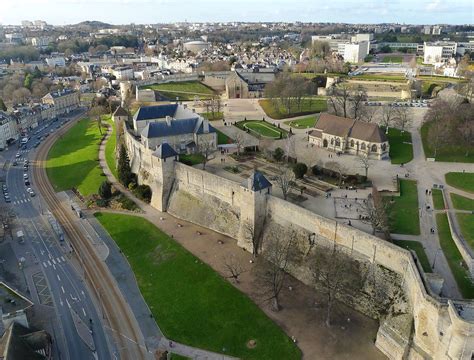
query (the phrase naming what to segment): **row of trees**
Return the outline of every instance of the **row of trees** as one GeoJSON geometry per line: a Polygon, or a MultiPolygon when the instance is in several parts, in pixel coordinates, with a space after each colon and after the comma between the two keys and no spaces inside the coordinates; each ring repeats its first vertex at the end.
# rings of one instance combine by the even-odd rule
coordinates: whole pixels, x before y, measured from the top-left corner
{"type": "MultiPolygon", "coordinates": [[[[330,245],[316,244],[316,238],[310,239],[309,248],[304,252],[300,247],[298,241],[299,234],[295,230],[290,228],[287,232],[287,236],[282,236],[280,229],[272,228],[265,238],[266,243],[261,256],[257,261],[256,274],[256,284],[263,302],[269,303],[273,311],[279,311],[281,307],[280,300],[283,289],[291,285],[289,270],[295,266],[305,266],[309,271],[310,277],[313,286],[319,290],[319,296],[315,299],[317,303],[325,303],[326,307],[325,323],[329,327],[332,323],[334,308],[338,301],[345,299],[354,299],[361,295],[366,285],[382,291],[373,291],[367,293],[369,300],[373,302],[377,313],[381,315],[389,311],[393,302],[386,285],[382,283],[376,284],[375,270],[371,266],[367,267],[358,262],[339,246],[335,244],[330,245]]],[[[233,256],[229,256],[224,259],[224,267],[228,278],[238,283],[241,274],[247,271],[233,256]]]]}
{"type": "Polygon", "coordinates": [[[303,100],[307,99],[308,103],[312,101],[312,97],[317,91],[315,84],[309,80],[300,75],[285,72],[278,75],[274,81],[266,86],[265,91],[265,96],[270,99],[276,109],[284,108],[285,112],[289,114],[296,111],[301,113],[303,104],[303,100]]]}
{"type": "Polygon", "coordinates": [[[371,122],[378,118],[382,121],[379,122],[388,130],[389,127],[398,126],[403,132],[411,121],[410,109],[406,107],[395,107],[388,104],[381,106],[370,106],[366,105],[368,98],[366,90],[361,86],[357,86],[354,90],[345,83],[337,85],[328,89],[328,100],[329,110],[334,114],[338,116],[347,117],[366,122],[371,122]]]}

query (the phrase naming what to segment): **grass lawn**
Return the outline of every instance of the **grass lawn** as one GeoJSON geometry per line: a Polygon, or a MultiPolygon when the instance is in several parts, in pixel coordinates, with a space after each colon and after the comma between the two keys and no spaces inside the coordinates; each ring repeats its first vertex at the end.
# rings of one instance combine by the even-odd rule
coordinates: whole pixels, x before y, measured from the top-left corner
{"type": "Polygon", "coordinates": [[[297,104],[293,104],[290,109],[289,114],[285,107],[280,104],[278,100],[276,100],[278,104],[276,105],[269,99],[263,99],[258,101],[263,110],[265,111],[266,115],[274,119],[281,119],[303,115],[317,113],[327,110],[327,101],[325,98],[317,97],[305,98],[302,101],[301,108],[297,108],[297,104]]]}
{"type": "Polygon", "coordinates": [[[95,216],[109,233],[123,252],[131,266],[143,296],[164,334],[171,339],[192,346],[222,353],[224,347],[227,354],[244,359],[301,359],[301,352],[286,334],[261,311],[252,301],[214,271],[145,219],[138,217],[119,214],[99,213],[95,216]],[[250,339],[256,340],[257,346],[250,350],[246,345],[250,339]]]}
{"type": "Polygon", "coordinates": [[[216,93],[210,88],[198,81],[185,81],[183,82],[172,82],[160,84],[156,84],[145,86],[144,85],[143,89],[150,89],[158,91],[164,96],[173,100],[178,97],[182,100],[193,100],[195,96],[197,96],[202,99],[203,98],[211,98],[216,93]]]}
{"type": "Polygon", "coordinates": [[[197,153],[195,154],[180,154],[179,157],[179,161],[185,164],[193,166],[194,165],[200,164],[204,162],[204,156],[201,154],[197,153]]]}
{"type": "MultiPolygon", "coordinates": [[[[470,155],[466,156],[466,147],[462,145],[451,145],[449,146],[440,147],[437,152],[436,161],[447,162],[455,162],[470,163],[474,163],[474,147],[469,148],[469,154],[470,155]]],[[[424,124],[421,128],[421,135],[425,157],[433,157],[434,151],[428,140],[428,135],[429,127],[433,123],[429,122],[424,124]]]]}
{"type": "Polygon", "coordinates": [[[453,203],[454,208],[458,210],[461,210],[474,211],[474,200],[465,197],[454,193],[450,193],[451,199],[453,203]]]}
{"type": "Polygon", "coordinates": [[[407,131],[402,132],[401,130],[393,128],[389,128],[388,135],[389,144],[390,146],[389,153],[392,164],[405,164],[409,162],[413,159],[413,155],[412,138],[411,133],[407,131]]]}
{"type": "Polygon", "coordinates": [[[462,213],[456,213],[457,218],[459,225],[460,225],[462,234],[465,240],[473,251],[474,249],[474,214],[462,213]]]}
{"type": "Polygon", "coordinates": [[[445,175],[446,183],[456,188],[469,192],[474,193],[474,173],[451,172],[450,172],[445,175]]]}
{"type": "Polygon", "coordinates": [[[251,134],[268,138],[278,139],[282,138],[286,138],[287,134],[286,130],[277,127],[270,123],[259,120],[249,120],[243,121],[234,124],[239,128],[246,131],[249,130],[251,134]]]}
{"type": "Polygon", "coordinates": [[[432,196],[434,208],[437,210],[440,210],[445,209],[445,205],[443,195],[441,190],[439,189],[432,189],[432,196]]]}
{"type": "Polygon", "coordinates": [[[425,251],[421,243],[417,242],[418,241],[398,240],[394,240],[393,242],[397,245],[406,249],[415,251],[422,267],[424,271],[424,272],[429,273],[433,272],[432,271],[431,266],[425,251]]]}
{"type": "MultiPolygon", "coordinates": [[[[393,197],[393,202],[391,205],[389,218],[390,222],[391,233],[401,234],[420,235],[419,217],[418,210],[417,185],[416,181],[410,180],[400,180],[400,197],[393,197]]],[[[384,201],[391,201],[392,197],[387,197],[384,201]]]]}
{"type": "Polygon", "coordinates": [[[191,358],[189,358],[181,355],[175,354],[171,353],[173,354],[170,354],[169,360],[187,360],[191,358]]]}
{"type": "Polygon", "coordinates": [[[88,119],[82,119],[60,138],[55,143],[48,153],[48,158],[46,164],[46,168],[48,176],[56,191],[62,191],[76,187],[83,196],[87,196],[98,192],[99,185],[105,180],[98,161],[98,154],[99,144],[101,137],[96,121],[92,121],[88,119]]]}
{"type": "Polygon", "coordinates": [[[206,112],[199,114],[203,117],[209,120],[209,121],[222,120],[223,118],[223,112],[214,112],[216,113],[209,112],[206,112]]]}
{"type": "Polygon", "coordinates": [[[286,121],[284,122],[285,124],[297,129],[308,128],[314,127],[317,117],[315,116],[309,116],[296,120],[290,121],[286,121]]]}
{"type": "Polygon", "coordinates": [[[433,94],[433,92],[436,88],[438,92],[439,91],[443,89],[446,85],[446,84],[434,81],[424,80],[423,79],[421,88],[422,94],[426,97],[431,97],[433,94]]]}
{"type": "Polygon", "coordinates": [[[229,144],[233,143],[233,139],[232,139],[228,136],[222,132],[216,129],[217,136],[217,140],[219,145],[222,144],[229,144]]]}
{"type": "Polygon", "coordinates": [[[116,144],[116,131],[115,124],[109,115],[108,117],[107,115],[107,121],[110,125],[112,128],[112,132],[105,146],[105,156],[107,164],[110,170],[116,179],[118,179],[118,174],[116,166],[115,150],[116,144]]]}
{"type": "Polygon", "coordinates": [[[392,55],[388,55],[383,57],[382,62],[387,63],[401,63],[403,62],[403,58],[402,56],[392,55]]]}
{"type": "Polygon", "coordinates": [[[468,277],[468,271],[461,265],[464,264],[462,257],[453,240],[450,232],[447,218],[447,214],[436,214],[437,225],[440,243],[442,249],[452,273],[457,283],[459,289],[464,298],[473,299],[474,297],[474,285],[468,277]]]}

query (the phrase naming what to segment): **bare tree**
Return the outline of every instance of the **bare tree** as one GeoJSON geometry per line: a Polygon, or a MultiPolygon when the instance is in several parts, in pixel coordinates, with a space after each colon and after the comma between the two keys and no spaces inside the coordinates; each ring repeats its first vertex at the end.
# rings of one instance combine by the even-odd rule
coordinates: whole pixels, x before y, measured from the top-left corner
{"type": "Polygon", "coordinates": [[[335,115],[339,116],[348,117],[349,106],[350,102],[351,94],[349,87],[346,83],[342,83],[334,86],[328,89],[328,94],[329,96],[328,100],[333,110],[335,115]]]}
{"type": "Polygon", "coordinates": [[[362,109],[364,106],[364,104],[367,100],[367,93],[365,89],[364,89],[360,84],[352,94],[350,99],[350,103],[352,112],[352,116],[353,118],[358,120],[361,118],[362,114],[362,109]]]}
{"type": "Polygon", "coordinates": [[[325,164],[326,168],[327,168],[337,173],[338,175],[338,186],[341,186],[344,174],[345,171],[346,173],[346,168],[341,164],[338,162],[334,161],[330,161],[325,164]]]}
{"type": "Polygon", "coordinates": [[[362,153],[358,155],[358,159],[362,167],[364,168],[365,172],[365,177],[368,178],[368,171],[371,165],[371,163],[369,157],[367,153],[362,153]]]}
{"type": "Polygon", "coordinates": [[[401,107],[396,109],[394,119],[397,124],[400,128],[402,132],[404,132],[407,125],[410,123],[411,119],[410,112],[409,108],[405,107],[401,107]]]}
{"type": "Polygon", "coordinates": [[[290,168],[283,166],[281,166],[278,173],[275,178],[275,181],[282,191],[283,195],[283,197],[286,201],[288,195],[290,192],[293,186],[295,177],[294,178],[294,173],[290,168]]]}
{"type": "Polygon", "coordinates": [[[261,237],[257,234],[255,232],[255,228],[249,221],[245,220],[246,221],[243,221],[242,227],[244,234],[247,238],[251,240],[253,253],[254,258],[257,257],[260,251],[261,245],[261,237]]]}
{"type": "Polygon", "coordinates": [[[382,124],[385,128],[386,130],[387,135],[388,133],[389,127],[391,126],[395,115],[395,108],[392,106],[388,105],[384,105],[383,107],[382,105],[382,124]]]}
{"type": "Polygon", "coordinates": [[[237,131],[233,139],[233,141],[237,148],[237,155],[240,155],[240,153],[242,149],[244,146],[245,140],[245,136],[243,132],[237,131]]]}
{"type": "Polygon", "coordinates": [[[242,273],[246,272],[246,271],[238,260],[234,255],[229,255],[224,257],[224,264],[225,270],[227,274],[227,278],[231,279],[234,282],[238,284],[240,282],[239,278],[242,273]]]}
{"type": "Polygon", "coordinates": [[[359,116],[358,120],[363,121],[369,123],[371,123],[376,116],[378,112],[379,107],[377,106],[369,106],[363,105],[359,111],[359,116]]]}
{"type": "Polygon", "coordinates": [[[295,244],[296,238],[296,234],[294,230],[290,230],[289,236],[282,236],[282,234],[277,234],[271,233],[269,237],[263,253],[265,261],[261,258],[258,268],[257,280],[260,286],[264,300],[270,302],[273,311],[280,311],[279,298],[281,291],[284,286],[288,276],[287,272],[290,264],[298,259],[299,252],[295,244]]]}
{"type": "Polygon", "coordinates": [[[352,295],[358,292],[362,287],[362,279],[361,270],[358,262],[343,252],[334,242],[333,248],[324,247],[320,245],[316,246],[311,254],[307,257],[308,266],[311,272],[315,286],[322,289],[326,298],[327,305],[326,320],[326,326],[330,327],[332,311],[336,300],[348,295],[352,295]]]}
{"type": "Polygon", "coordinates": [[[206,165],[209,160],[210,156],[213,152],[215,149],[215,145],[213,140],[209,139],[203,140],[205,139],[201,139],[199,142],[199,151],[203,156],[203,171],[206,167],[206,165]]]}
{"type": "Polygon", "coordinates": [[[93,106],[89,111],[88,113],[89,117],[90,117],[96,120],[100,134],[102,135],[102,116],[108,112],[104,106],[93,106]]]}
{"type": "Polygon", "coordinates": [[[380,194],[374,185],[372,192],[367,199],[366,198],[359,207],[359,211],[362,221],[372,226],[372,235],[379,231],[384,233],[386,237],[390,237],[389,218],[390,210],[390,205],[388,201],[384,201],[383,197],[380,194]]]}
{"type": "Polygon", "coordinates": [[[457,132],[462,140],[462,142],[465,148],[465,157],[469,156],[470,151],[474,146],[474,116],[473,118],[474,110],[474,105],[467,103],[465,104],[461,104],[456,110],[456,116],[457,120],[456,127],[457,132]]]}
{"type": "Polygon", "coordinates": [[[428,141],[432,150],[433,150],[432,156],[436,159],[439,149],[448,143],[449,129],[447,121],[444,119],[440,118],[433,121],[428,130],[428,141]]]}

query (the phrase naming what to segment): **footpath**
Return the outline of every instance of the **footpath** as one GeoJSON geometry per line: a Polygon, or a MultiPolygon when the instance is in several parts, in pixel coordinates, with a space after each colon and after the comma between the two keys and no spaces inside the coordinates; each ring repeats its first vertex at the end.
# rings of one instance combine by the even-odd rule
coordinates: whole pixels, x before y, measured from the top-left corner
{"type": "MultiPolygon", "coordinates": [[[[100,236],[110,250],[106,262],[111,272],[116,279],[120,289],[130,305],[145,338],[147,346],[149,350],[164,350],[193,359],[208,360],[233,360],[238,359],[233,357],[181,344],[171,339],[166,338],[159,328],[139,290],[137,283],[129,264],[114,241],[100,224],[93,216],[93,211],[86,211],[86,216],[91,225],[100,236]]],[[[105,145],[112,132],[109,126],[105,139],[101,144],[99,148],[99,162],[107,179],[115,188],[119,190],[127,197],[136,203],[142,212],[131,215],[143,217],[152,223],[156,224],[157,219],[163,219],[159,227],[164,232],[174,237],[176,232],[176,221],[163,221],[172,217],[169,214],[160,212],[152,207],[148,204],[136,198],[130,190],[126,188],[115,179],[108,166],[105,157],[105,145]]],[[[202,228],[190,224],[185,227],[194,234],[198,231],[204,232],[202,228]]],[[[100,210],[106,212],[122,213],[130,215],[130,212],[126,211],[100,210]]]]}

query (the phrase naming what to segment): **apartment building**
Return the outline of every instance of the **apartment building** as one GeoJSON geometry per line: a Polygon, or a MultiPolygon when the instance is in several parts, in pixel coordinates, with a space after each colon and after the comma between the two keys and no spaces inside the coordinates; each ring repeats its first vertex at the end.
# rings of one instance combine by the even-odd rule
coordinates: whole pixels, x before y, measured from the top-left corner
{"type": "Polygon", "coordinates": [[[66,89],[53,92],[51,92],[44,96],[42,99],[43,104],[47,104],[55,106],[56,115],[61,115],[77,109],[80,105],[79,93],[75,91],[66,89]]]}
{"type": "Polygon", "coordinates": [[[432,43],[424,42],[424,64],[433,64],[445,61],[451,58],[456,55],[457,49],[457,42],[438,42],[432,43]]]}

